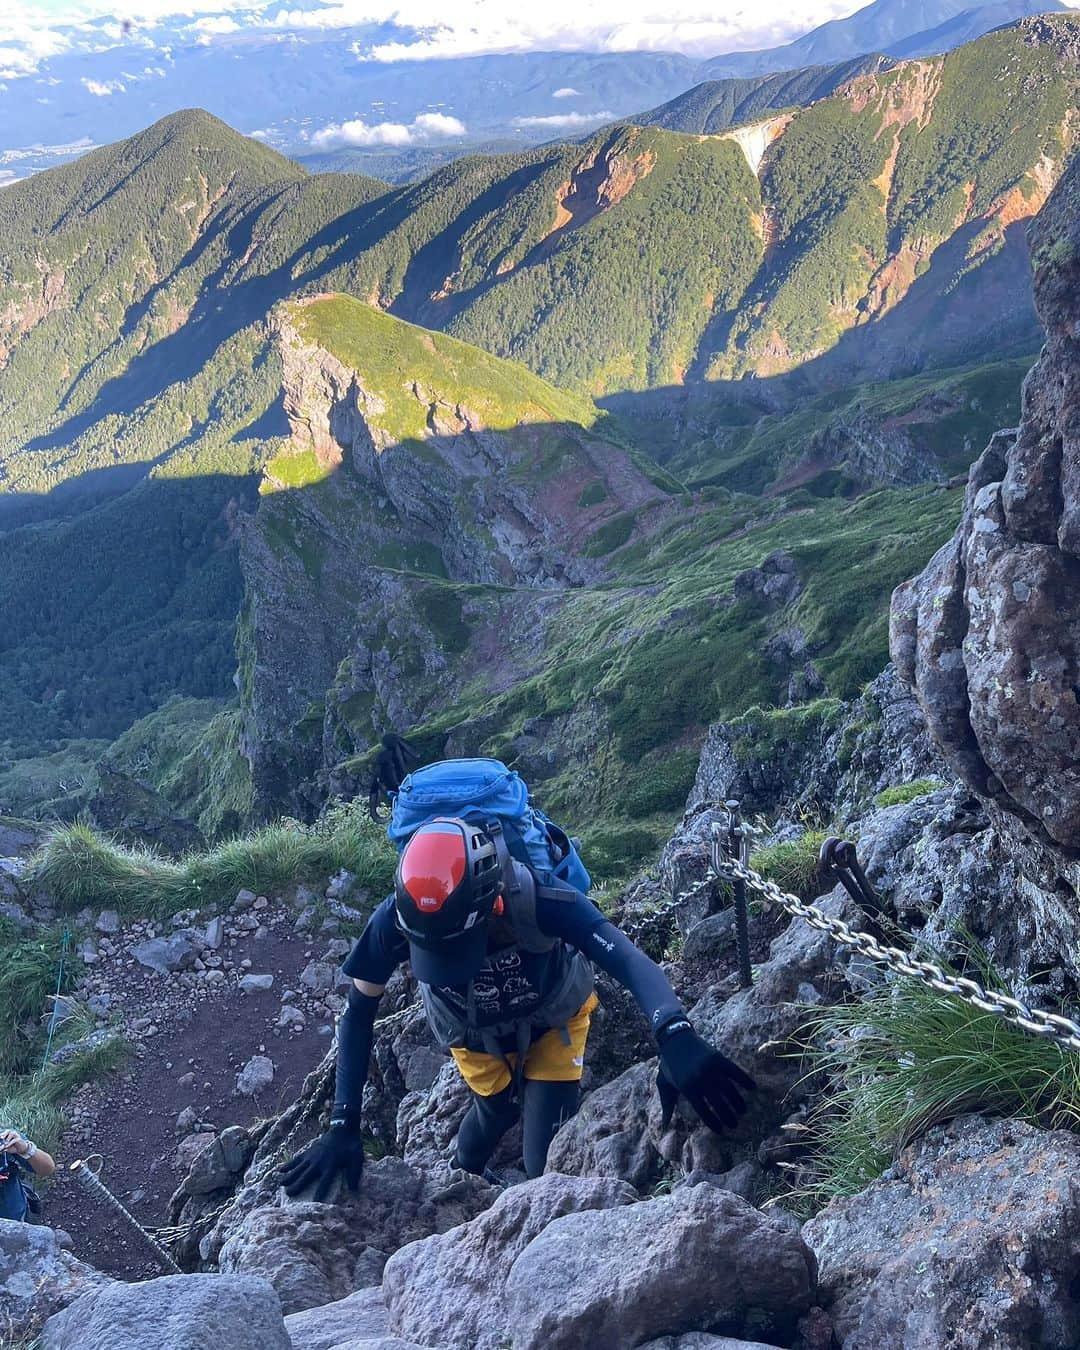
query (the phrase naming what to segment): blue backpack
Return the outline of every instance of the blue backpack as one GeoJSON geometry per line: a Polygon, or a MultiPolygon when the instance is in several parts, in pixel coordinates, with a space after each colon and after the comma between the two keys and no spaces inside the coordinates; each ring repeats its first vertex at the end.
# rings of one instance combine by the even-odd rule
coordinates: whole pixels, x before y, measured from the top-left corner
{"type": "Polygon", "coordinates": [[[496,820],[501,826],[509,854],[527,866],[541,884],[569,886],[586,893],[591,887],[591,879],[574,845],[567,834],[530,803],[528,788],[518,774],[495,759],[458,759],[435,762],[407,775],[394,797],[388,835],[399,852],[416,830],[437,817],[459,817],[481,826],[496,820]]]}

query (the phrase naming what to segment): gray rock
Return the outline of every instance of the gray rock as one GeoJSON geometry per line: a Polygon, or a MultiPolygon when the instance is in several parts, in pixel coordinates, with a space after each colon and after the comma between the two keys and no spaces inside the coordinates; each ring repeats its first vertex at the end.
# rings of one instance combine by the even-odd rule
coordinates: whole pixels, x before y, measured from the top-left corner
{"type": "Polygon", "coordinates": [[[301,1029],[306,1023],[306,1017],[300,1009],[291,1005],[286,1005],[282,1007],[276,1022],[277,1027],[282,1028],[296,1027],[301,1029]]]}
{"type": "Polygon", "coordinates": [[[239,982],[239,987],[242,992],[248,993],[268,990],[272,988],[274,981],[274,976],[269,973],[244,975],[239,982]]]}
{"type": "Polygon", "coordinates": [[[120,919],[117,910],[103,910],[99,915],[95,924],[96,932],[106,935],[116,935],[120,930],[120,919]]]}
{"type": "Polygon", "coordinates": [[[222,917],[216,916],[209,921],[203,933],[203,947],[215,951],[221,947],[224,936],[225,923],[222,917]]]}
{"type": "Polygon", "coordinates": [[[651,1341],[638,1350],[777,1350],[777,1348],[757,1341],[749,1341],[704,1333],[695,1332],[684,1335],[665,1337],[651,1341]]]}
{"type": "Polygon", "coordinates": [[[189,930],[181,930],[164,937],[148,938],[132,946],[131,953],[139,963],[163,975],[191,968],[197,956],[196,934],[189,930]]]}
{"type": "Polygon", "coordinates": [[[239,1095],[255,1097],[271,1085],[274,1080],[275,1067],[273,1062],[267,1055],[255,1055],[243,1066],[236,1079],[236,1091],[239,1095]]]}
{"type": "Polygon", "coordinates": [[[869,1350],[884,1346],[949,1346],[951,1350],[1072,1350],[1080,1341],[1080,1141],[1072,1133],[1044,1131],[1022,1122],[968,1117],[936,1130],[903,1151],[891,1171],[856,1196],[834,1201],[802,1230],[820,1262],[821,1292],[844,1350],[869,1350]]]}
{"type": "Polygon", "coordinates": [[[368,1339],[391,1335],[391,1329],[388,1315],[380,1288],[374,1285],[331,1303],[291,1314],[284,1320],[295,1350],[333,1350],[351,1339],[368,1339]]]}
{"type": "Polygon", "coordinates": [[[98,962],[99,956],[96,942],[91,938],[86,938],[79,945],[78,952],[84,964],[92,966],[98,962]]]}
{"type": "Polygon", "coordinates": [[[737,1196],[706,1184],[636,1205],[568,1215],[549,1224],[517,1257],[507,1279],[504,1297],[515,1350],[574,1350],[587,1344],[638,1345],[655,1337],[705,1329],[739,1335],[751,1328],[787,1339],[794,1331],[799,1316],[810,1308],[815,1289],[816,1263],[808,1247],[737,1196]]]}
{"type": "Polygon", "coordinates": [[[113,1283],[108,1277],[78,1260],[62,1247],[58,1233],[47,1227],[0,1219],[0,1329],[14,1338],[25,1335],[30,1339],[46,1319],[88,1291],[113,1283]]]}
{"type": "Polygon", "coordinates": [[[42,1338],[42,1350],[130,1350],[149,1343],[178,1350],[292,1350],[276,1294],[264,1281],[248,1277],[207,1275],[170,1276],[129,1285],[118,1282],[79,1298],[69,1308],[48,1319],[42,1338]]]}
{"type": "Polygon", "coordinates": [[[307,964],[299,976],[299,984],[312,991],[321,992],[332,989],[334,984],[334,971],[331,966],[323,962],[312,961],[307,964]]]}
{"type": "Polygon", "coordinates": [[[174,1128],[177,1134],[186,1134],[192,1129],[199,1119],[198,1114],[193,1107],[189,1105],[181,1110],[176,1119],[174,1128]]]}
{"type": "MultiPolygon", "coordinates": [[[[497,1350],[506,1343],[507,1327],[516,1327],[515,1316],[507,1306],[504,1286],[516,1260],[552,1222],[576,1211],[630,1205],[637,1198],[634,1189],[618,1181],[551,1174],[504,1191],[487,1211],[458,1228],[411,1244],[395,1253],[387,1263],[383,1279],[383,1293],[394,1329],[402,1336],[448,1350],[497,1350]]],[[[559,1282],[569,1284],[565,1268],[559,1282]]]]}
{"type": "Polygon", "coordinates": [[[250,909],[254,904],[257,898],[256,894],[248,889],[244,888],[237,893],[233,906],[235,910],[243,910],[250,909]]]}
{"type": "Polygon", "coordinates": [[[587,1176],[601,1176],[624,1181],[642,1190],[656,1178],[662,1162],[660,1147],[660,1107],[655,1089],[656,1062],[635,1066],[588,1096],[575,1116],[558,1131],[549,1148],[547,1167],[548,1172],[587,1176]]]}
{"type": "Polygon", "coordinates": [[[188,1196],[202,1195],[232,1187],[241,1173],[245,1170],[254,1151],[254,1144],[246,1130],[239,1126],[230,1126],[224,1130],[195,1158],[190,1172],[183,1182],[183,1189],[188,1196]]]}
{"type": "Polygon", "coordinates": [[[251,1204],[243,1192],[235,1209],[205,1243],[204,1259],[218,1259],[221,1270],[261,1275],[275,1285],[287,1314],[330,1303],[379,1282],[387,1256],[406,1244],[452,1228],[473,1217],[490,1203],[495,1191],[480,1178],[450,1173],[446,1166],[420,1171],[391,1156],[366,1164],[358,1195],[343,1191],[335,1203],[287,1201],[266,1182],[253,1190],[256,1199],[270,1190],[277,1203],[251,1204]]]}

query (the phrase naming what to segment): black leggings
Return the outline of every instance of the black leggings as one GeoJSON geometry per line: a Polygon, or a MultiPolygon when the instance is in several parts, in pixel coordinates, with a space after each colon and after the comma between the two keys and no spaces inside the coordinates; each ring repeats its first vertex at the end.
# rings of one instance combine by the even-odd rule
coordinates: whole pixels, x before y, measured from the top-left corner
{"type": "Polygon", "coordinates": [[[523,1106],[519,1107],[512,1084],[500,1092],[486,1097],[473,1092],[472,1101],[459,1129],[456,1145],[458,1163],[464,1170],[481,1174],[505,1133],[523,1116],[523,1159],[527,1176],[531,1179],[543,1174],[550,1142],[560,1126],[575,1113],[578,1107],[580,1084],[576,1082],[551,1082],[526,1079],[523,1086],[523,1106]]]}

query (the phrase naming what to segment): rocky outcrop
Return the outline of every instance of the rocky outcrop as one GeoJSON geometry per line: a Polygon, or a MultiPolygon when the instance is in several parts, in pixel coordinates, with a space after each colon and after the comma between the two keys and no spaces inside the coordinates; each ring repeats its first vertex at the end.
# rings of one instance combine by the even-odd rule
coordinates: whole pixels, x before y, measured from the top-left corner
{"type": "Polygon", "coordinates": [[[1031,230],[1037,306],[1048,336],[1043,355],[1026,382],[1022,420],[1018,431],[995,437],[971,472],[959,530],[919,576],[897,589],[892,606],[892,653],[902,676],[915,690],[933,733],[954,772],[985,799],[1022,822],[1038,840],[1080,858],[1080,471],[1080,446],[1076,434],[1080,359],[1080,164],[1073,164],[1031,230]]]}
{"type": "Polygon", "coordinates": [[[50,1228],[0,1219],[0,1334],[31,1339],[40,1329],[45,1320],[85,1294],[112,1283],[110,1279],[77,1259],[61,1243],[71,1244],[69,1239],[50,1228]]]}
{"type": "Polygon", "coordinates": [[[657,1336],[707,1330],[740,1334],[752,1329],[784,1340],[794,1332],[797,1319],[811,1306],[817,1266],[811,1253],[799,1237],[731,1193],[700,1183],[658,1199],[626,1207],[573,1214],[550,1223],[515,1259],[504,1289],[515,1350],[574,1350],[583,1345],[636,1346],[657,1336]]]}
{"type": "Polygon", "coordinates": [[[892,1171],[857,1195],[833,1202],[803,1229],[805,1238],[818,1257],[822,1292],[843,1350],[878,1350],[882,1346],[945,1347],[956,1350],[1070,1350],[1080,1341],[1080,1143],[1072,1133],[1043,1131],[1017,1121],[991,1121],[972,1116],[931,1132],[924,1140],[903,1150],[892,1171]]]}
{"type": "Polygon", "coordinates": [[[41,1350],[127,1350],[150,1343],[179,1350],[292,1350],[276,1294],[265,1281],[231,1276],[195,1275],[166,1277],[129,1285],[118,1281],[79,1298],[67,1309],[49,1319],[41,1338],[41,1350]]]}
{"type": "MultiPolygon", "coordinates": [[[[635,534],[637,517],[663,508],[668,498],[625,448],[591,427],[547,412],[542,400],[566,401],[539,381],[511,384],[494,359],[457,343],[448,355],[427,335],[358,304],[345,317],[355,324],[381,325],[368,341],[409,344],[421,374],[406,380],[374,359],[362,370],[302,335],[302,309],[277,315],[275,323],[293,444],[268,465],[260,509],[241,534],[241,562],[248,594],[240,641],[245,754],[252,765],[257,813],[309,808],[313,777],[366,750],[386,727],[408,728],[451,706],[479,680],[491,692],[508,687],[538,670],[567,591],[608,576],[607,543],[589,547],[590,538],[613,521],[626,526],[623,543],[635,534]]],[[[350,301],[322,297],[313,303],[352,306],[350,301]]],[[[570,405],[586,422],[587,404],[570,405]]]]}
{"type": "Polygon", "coordinates": [[[638,1202],[636,1192],[625,1183],[550,1174],[505,1192],[486,1213],[448,1234],[403,1248],[387,1265],[383,1287],[392,1325],[401,1335],[444,1350],[497,1350],[511,1342],[515,1350],[570,1350],[586,1344],[628,1347],[683,1333],[755,1329],[789,1336],[813,1299],[815,1260],[798,1236],[732,1194],[708,1185],[690,1186],[661,1199],[638,1202]]]}
{"type": "MultiPolygon", "coordinates": [[[[551,1174],[505,1191],[487,1211],[453,1231],[406,1246],[388,1261],[382,1284],[393,1328],[402,1335],[445,1350],[500,1350],[516,1320],[513,1310],[507,1308],[506,1284],[516,1260],[548,1226],[562,1217],[580,1211],[632,1205],[638,1194],[623,1182],[593,1178],[573,1178],[551,1174]]],[[[577,1279],[577,1265],[565,1268],[560,1279],[565,1283],[571,1270],[577,1279]]]]}
{"type": "Polygon", "coordinates": [[[274,1287],[287,1314],[332,1302],[379,1281],[388,1256],[410,1242],[447,1230],[470,1219],[489,1204],[495,1191],[479,1178],[459,1173],[451,1175],[446,1165],[421,1172],[395,1157],[367,1163],[358,1194],[343,1193],[334,1203],[288,1200],[278,1191],[276,1203],[263,1204],[244,1212],[241,1194],[241,1219],[233,1219],[206,1243],[207,1256],[216,1253],[222,1272],[261,1276],[274,1287]]]}

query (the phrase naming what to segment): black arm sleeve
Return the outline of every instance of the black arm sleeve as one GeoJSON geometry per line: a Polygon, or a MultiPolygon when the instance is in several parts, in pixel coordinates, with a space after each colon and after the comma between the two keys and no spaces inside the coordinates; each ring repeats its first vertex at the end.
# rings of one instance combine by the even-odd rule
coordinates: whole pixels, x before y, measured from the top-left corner
{"type": "Polygon", "coordinates": [[[648,1020],[654,1036],[673,1019],[685,1016],[684,1009],[667,978],[657,964],[635,946],[626,935],[607,920],[592,928],[580,947],[593,963],[617,980],[629,990],[648,1020]]]}
{"type": "Polygon", "coordinates": [[[363,995],[353,984],[350,989],[346,1008],[339,1021],[334,1104],[335,1113],[348,1107],[359,1112],[367,1077],[374,1036],[374,1020],[380,998],[363,995]]]}

